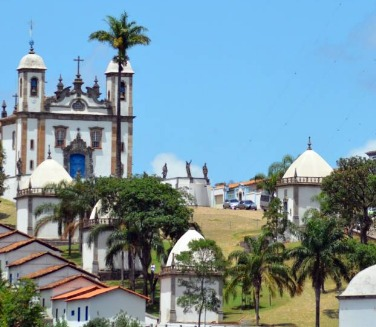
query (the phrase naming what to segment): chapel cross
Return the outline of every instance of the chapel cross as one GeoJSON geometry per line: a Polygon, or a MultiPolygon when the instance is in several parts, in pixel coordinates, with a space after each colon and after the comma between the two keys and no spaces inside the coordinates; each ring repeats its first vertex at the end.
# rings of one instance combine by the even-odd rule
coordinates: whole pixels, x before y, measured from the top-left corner
{"type": "Polygon", "coordinates": [[[84,59],[81,59],[79,55],[77,59],[74,59],[74,61],[77,61],[77,66],[78,64],[77,71],[77,78],[80,78],[81,74],[80,76],[80,62],[84,61],[84,59]]]}

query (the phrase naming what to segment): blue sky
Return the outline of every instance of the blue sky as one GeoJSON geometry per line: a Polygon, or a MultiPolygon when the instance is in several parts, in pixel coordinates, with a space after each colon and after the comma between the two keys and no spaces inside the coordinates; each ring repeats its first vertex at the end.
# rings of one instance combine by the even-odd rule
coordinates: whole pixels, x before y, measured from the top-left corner
{"type": "Polygon", "coordinates": [[[288,154],[296,157],[306,150],[309,135],[314,149],[334,168],[338,159],[376,149],[375,113],[376,109],[376,1],[281,0],[204,0],[179,1],[173,0],[81,1],[3,1],[0,6],[2,17],[0,24],[2,48],[0,66],[0,101],[5,100],[10,111],[13,107],[17,81],[17,65],[29,48],[29,20],[33,21],[33,36],[36,53],[43,57],[47,68],[47,95],[53,95],[60,73],[66,86],[71,85],[76,73],[76,63],[72,60],[78,56],[85,60],[81,65],[81,74],[86,86],[91,86],[96,75],[104,93],[104,70],[115,52],[106,45],[88,41],[89,34],[94,31],[108,28],[103,18],[107,15],[118,17],[126,10],[130,19],[148,28],[152,44],[133,48],[128,52],[134,72],[134,173],[144,172],[161,174],[163,164],[167,162],[169,169],[168,177],[185,176],[185,161],[192,161],[192,176],[202,177],[202,164],[207,163],[211,183],[248,180],[258,173],[266,173],[269,165],[288,154]]]}

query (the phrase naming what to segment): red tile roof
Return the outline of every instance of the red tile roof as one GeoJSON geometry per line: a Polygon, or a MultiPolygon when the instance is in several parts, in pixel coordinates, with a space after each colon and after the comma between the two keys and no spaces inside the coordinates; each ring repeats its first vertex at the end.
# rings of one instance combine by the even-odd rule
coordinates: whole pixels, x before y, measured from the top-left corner
{"type": "Polygon", "coordinates": [[[54,251],[62,252],[63,251],[47,243],[34,238],[32,238],[27,240],[16,242],[7,246],[0,248],[0,253],[7,253],[22,247],[32,243],[35,242],[40,243],[40,244],[45,246],[48,247],[54,251]]]}
{"type": "Polygon", "coordinates": [[[89,299],[102,294],[106,293],[111,292],[118,289],[123,291],[137,296],[140,297],[145,300],[150,300],[150,298],[138,293],[122,287],[120,286],[115,286],[113,287],[103,288],[95,290],[91,292],[82,294],[68,299],[65,301],[71,301],[89,299]]]}
{"type": "Polygon", "coordinates": [[[48,252],[39,252],[31,254],[30,255],[19,259],[12,262],[7,265],[9,267],[21,265],[24,263],[31,261],[35,259],[46,255],[50,255],[63,261],[66,263],[71,263],[69,264],[75,265],[75,263],[68,260],[64,258],[53,253],[46,251],[48,252]]]}
{"type": "Polygon", "coordinates": [[[92,274],[81,268],[69,263],[65,264],[59,265],[57,265],[45,268],[29,274],[22,277],[23,278],[28,278],[30,279],[42,277],[51,273],[59,270],[66,267],[70,267],[71,268],[94,278],[98,278],[96,275],[92,274]]]}
{"type": "Polygon", "coordinates": [[[89,276],[82,274],[77,274],[79,275],[74,275],[57,281],[43,286],[39,288],[39,290],[43,290],[50,289],[63,285],[77,279],[82,278],[94,283],[101,287],[107,287],[107,285],[89,276]]]}
{"type": "Polygon", "coordinates": [[[68,300],[71,298],[84,295],[85,294],[90,293],[99,289],[103,289],[99,286],[95,285],[91,285],[91,286],[84,287],[58,295],[51,298],[51,300],[58,300],[63,299],[68,300]]]}

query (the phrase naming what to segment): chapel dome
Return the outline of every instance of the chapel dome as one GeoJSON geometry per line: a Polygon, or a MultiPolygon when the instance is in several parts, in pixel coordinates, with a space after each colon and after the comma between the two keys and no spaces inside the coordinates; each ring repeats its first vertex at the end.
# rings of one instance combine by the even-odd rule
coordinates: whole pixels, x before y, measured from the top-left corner
{"type": "Polygon", "coordinates": [[[177,255],[184,251],[189,251],[189,249],[188,244],[193,240],[205,239],[204,238],[199,232],[192,228],[187,231],[177,242],[173,248],[170,253],[167,261],[166,266],[171,266],[173,261],[173,258],[177,255]]]}
{"type": "Polygon", "coordinates": [[[56,184],[63,181],[71,182],[73,179],[64,168],[63,166],[56,161],[52,159],[46,159],[37,167],[28,180],[24,180],[23,185],[21,185],[20,189],[24,189],[28,188],[31,183],[31,188],[42,188],[51,183],[55,183],[56,184]]]}
{"type": "Polygon", "coordinates": [[[42,57],[32,52],[30,52],[21,59],[19,64],[17,70],[24,69],[36,69],[45,70],[47,69],[44,62],[42,57]]]}
{"type": "MultiPolygon", "coordinates": [[[[109,63],[105,72],[105,74],[118,73],[118,63],[113,60],[112,59],[109,63]]],[[[127,61],[127,65],[125,67],[123,64],[123,68],[122,73],[128,73],[133,74],[134,72],[131,65],[130,61],[127,61]]]]}
{"type": "Polygon", "coordinates": [[[331,166],[317,153],[313,149],[312,151],[311,147],[309,143],[308,149],[299,156],[290,166],[287,170],[282,179],[289,178],[293,178],[297,176],[302,177],[325,177],[331,174],[333,170],[331,166]]]}
{"type": "Polygon", "coordinates": [[[376,264],[361,271],[357,274],[353,278],[350,282],[345,290],[339,297],[346,296],[376,296],[376,264]]]}

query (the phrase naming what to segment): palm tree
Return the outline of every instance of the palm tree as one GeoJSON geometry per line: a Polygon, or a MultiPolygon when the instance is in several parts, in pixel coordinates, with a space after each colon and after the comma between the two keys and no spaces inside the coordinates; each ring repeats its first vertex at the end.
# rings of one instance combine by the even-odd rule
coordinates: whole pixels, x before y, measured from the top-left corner
{"type": "Polygon", "coordinates": [[[106,21],[109,27],[109,31],[100,30],[90,34],[89,40],[96,40],[100,42],[109,43],[113,48],[117,50],[117,56],[113,57],[118,64],[118,76],[117,99],[117,123],[116,146],[116,177],[122,177],[121,154],[121,107],[120,103],[121,93],[121,77],[122,65],[127,65],[128,58],[127,51],[130,48],[136,45],[147,45],[150,43],[150,39],[143,33],[148,31],[145,27],[137,25],[135,21],[128,22],[128,16],[126,12],[123,12],[120,16],[119,20],[112,16],[107,16],[106,21]]]}
{"type": "Polygon", "coordinates": [[[229,256],[229,261],[233,263],[228,272],[230,279],[224,295],[227,300],[230,295],[236,295],[237,286],[240,285],[243,293],[253,293],[255,306],[256,326],[260,324],[260,317],[259,313],[260,307],[260,296],[263,284],[269,289],[271,296],[275,296],[278,291],[281,296],[284,290],[288,290],[291,297],[300,291],[290,273],[289,267],[284,264],[284,258],[285,248],[283,244],[279,242],[273,242],[271,233],[264,232],[256,238],[248,237],[245,238],[245,244],[246,250],[239,250],[232,252],[229,256]]]}
{"type": "Polygon", "coordinates": [[[35,217],[41,216],[43,214],[47,214],[39,219],[36,224],[34,233],[36,237],[40,229],[48,223],[53,222],[58,222],[58,235],[64,239],[68,239],[68,245],[69,255],[71,255],[71,251],[72,239],[76,230],[79,226],[79,223],[76,218],[80,215],[81,209],[79,202],[76,201],[78,196],[73,183],[70,183],[63,181],[55,185],[54,183],[46,185],[44,189],[52,189],[54,193],[59,200],[57,203],[48,202],[40,205],[34,210],[35,217]]]}
{"type": "Polygon", "coordinates": [[[343,231],[339,226],[335,218],[322,217],[316,209],[309,211],[304,230],[298,231],[301,241],[301,245],[289,251],[288,257],[294,259],[292,270],[298,284],[302,286],[307,278],[312,279],[312,286],[315,292],[316,312],[316,327],[320,327],[320,295],[326,279],[331,278],[338,284],[341,279],[349,280],[349,272],[344,259],[344,255],[350,250],[345,240],[345,235],[343,231]]]}

